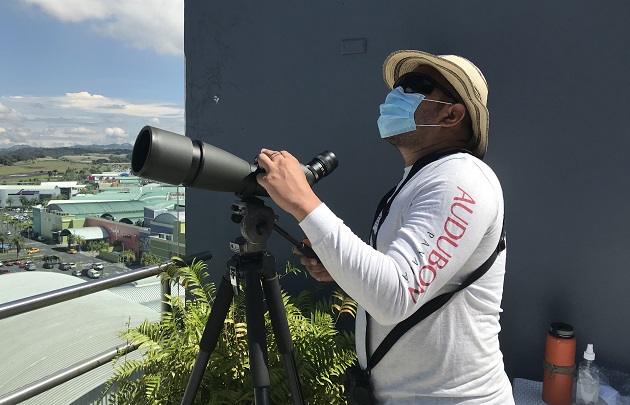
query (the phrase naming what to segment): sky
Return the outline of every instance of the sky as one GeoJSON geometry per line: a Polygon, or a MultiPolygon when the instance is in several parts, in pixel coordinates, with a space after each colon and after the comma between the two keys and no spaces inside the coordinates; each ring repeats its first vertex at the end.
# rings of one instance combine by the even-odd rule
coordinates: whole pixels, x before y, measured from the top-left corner
{"type": "Polygon", "coordinates": [[[184,105],[183,0],[0,0],[0,7],[0,119],[0,149],[20,145],[46,147],[132,143],[143,126],[150,125],[184,134],[184,105]]]}

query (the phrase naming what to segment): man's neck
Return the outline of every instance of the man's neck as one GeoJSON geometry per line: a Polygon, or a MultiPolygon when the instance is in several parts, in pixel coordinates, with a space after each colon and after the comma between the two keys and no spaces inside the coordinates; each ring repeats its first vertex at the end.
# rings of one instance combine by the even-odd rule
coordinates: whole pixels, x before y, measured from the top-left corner
{"type": "Polygon", "coordinates": [[[437,144],[430,147],[426,147],[419,149],[400,147],[398,149],[402,156],[404,161],[405,167],[411,166],[419,159],[430,154],[438,152],[442,152],[455,149],[466,149],[465,144],[453,143],[448,144],[437,144]]]}

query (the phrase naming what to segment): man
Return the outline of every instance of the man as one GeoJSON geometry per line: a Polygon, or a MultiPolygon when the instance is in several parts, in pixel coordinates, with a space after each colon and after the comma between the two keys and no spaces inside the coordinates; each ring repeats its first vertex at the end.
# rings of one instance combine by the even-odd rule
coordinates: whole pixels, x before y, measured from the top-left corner
{"type": "Polygon", "coordinates": [[[487,85],[484,76],[470,61],[458,56],[437,56],[417,51],[397,51],[386,58],[383,69],[384,79],[390,89],[377,122],[380,134],[400,151],[405,165],[403,179],[379,204],[369,244],[363,242],[316,196],[308,184],[297,160],[288,152],[262,149],[258,163],[267,173],[258,175],[258,180],[277,204],[297,219],[322,263],[303,257],[302,262],[314,278],[321,281],[335,281],[361,306],[356,321],[356,343],[360,366],[365,369],[370,356],[392,329],[437,296],[454,291],[485,263],[492,264],[483,275],[401,336],[371,372],[370,382],[377,404],[514,404],[511,387],[504,368],[498,337],[506,253],[500,252],[493,262],[493,252],[501,250],[504,208],[501,185],[493,172],[482,160],[486,152],[488,135],[487,85]]]}

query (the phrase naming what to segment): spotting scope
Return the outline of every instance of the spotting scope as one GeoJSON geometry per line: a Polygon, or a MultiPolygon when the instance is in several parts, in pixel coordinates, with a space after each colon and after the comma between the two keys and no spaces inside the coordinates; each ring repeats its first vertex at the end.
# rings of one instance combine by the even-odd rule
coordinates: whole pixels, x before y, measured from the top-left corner
{"type": "MultiPolygon", "coordinates": [[[[265,171],[255,163],[250,163],[230,153],[212,145],[171,132],[146,125],[140,132],[135,142],[132,154],[132,173],[140,177],[169,184],[215,191],[232,192],[240,196],[268,196],[267,191],[256,181],[256,175],[265,171]]],[[[329,151],[324,151],[307,164],[301,165],[308,182],[311,186],[332,172],[339,165],[335,154],[329,151]]]]}

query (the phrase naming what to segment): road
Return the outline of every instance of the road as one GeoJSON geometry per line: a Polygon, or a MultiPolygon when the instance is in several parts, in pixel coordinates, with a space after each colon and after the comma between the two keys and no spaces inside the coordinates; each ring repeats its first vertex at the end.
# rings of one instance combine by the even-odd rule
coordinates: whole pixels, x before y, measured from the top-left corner
{"type": "Polygon", "coordinates": [[[45,175],[47,172],[46,173],[39,171],[35,171],[37,172],[18,173],[10,174],[0,174],[0,180],[12,180],[18,178],[27,177],[31,178],[45,175]]]}

